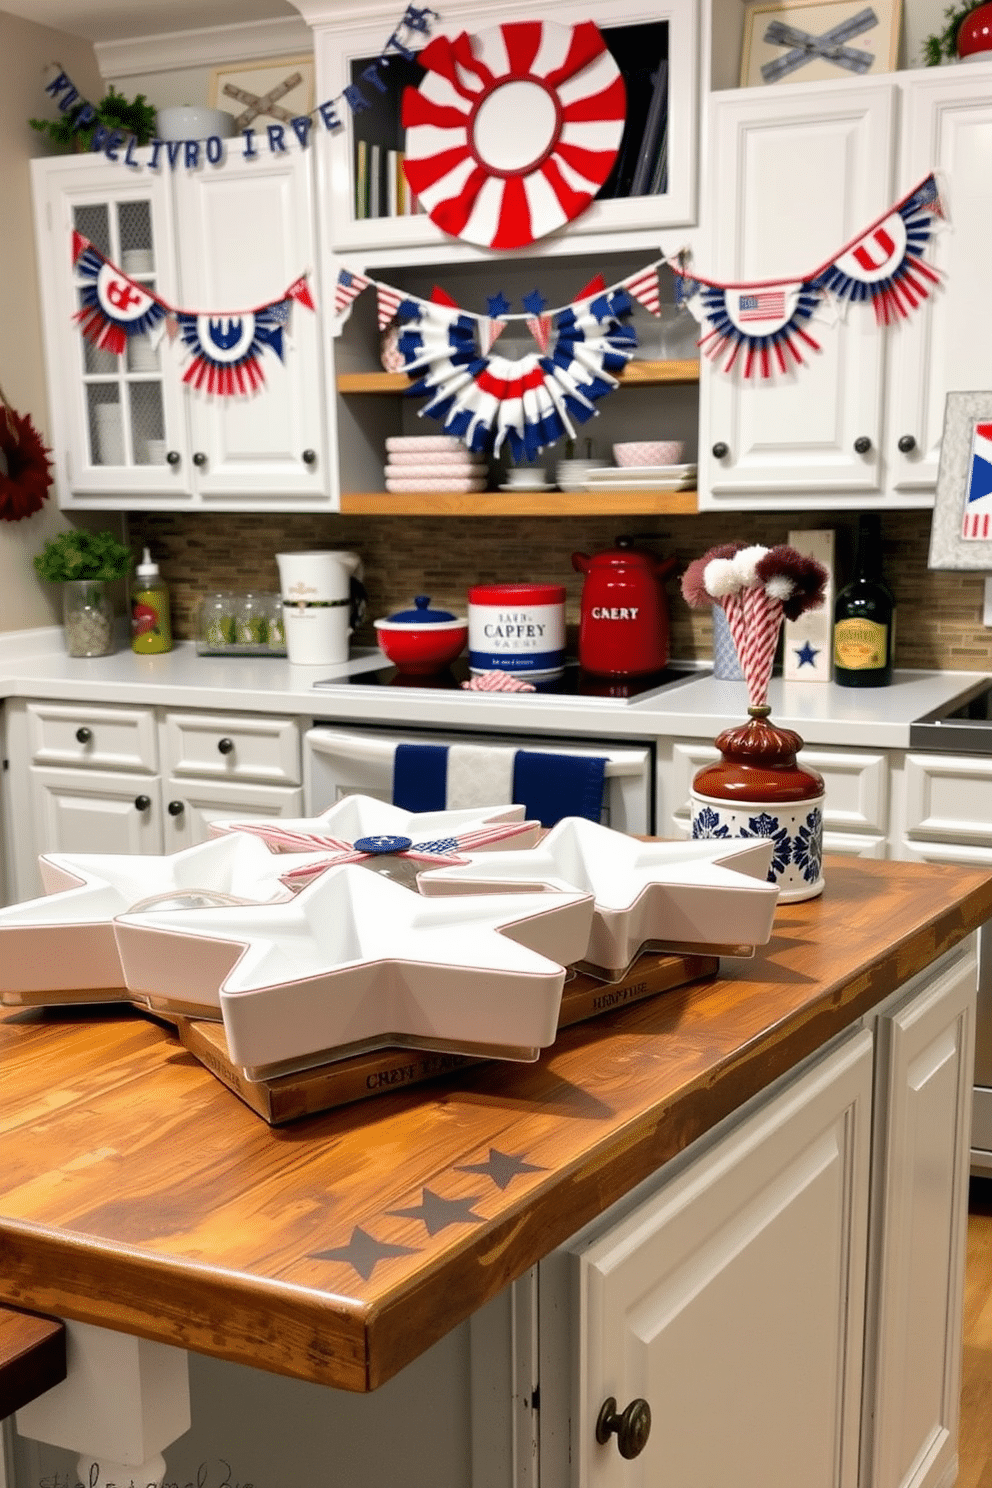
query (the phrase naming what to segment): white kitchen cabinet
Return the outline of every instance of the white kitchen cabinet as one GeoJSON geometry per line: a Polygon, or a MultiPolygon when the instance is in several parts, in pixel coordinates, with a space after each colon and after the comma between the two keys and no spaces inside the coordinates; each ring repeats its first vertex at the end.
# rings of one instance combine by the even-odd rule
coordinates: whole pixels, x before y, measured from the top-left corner
{"type": "MultiPolygon", "coordinates": [[[[123,356],[97,350],[72,322],[80,303],[80,278],[71,263],[72,233],[77,230],[118,266],[178,309],[236,311],[275,301],[303,273],[316,273],[317,237],[311,154],[295,147],[246,160],[230,141],[225,165],[131,170],[93,155],[35,160],[32,169],[50,404],[60,503],[65,507],[186,510],[331,509],[332,459],[327,443],[319,317],[294,302],[284,338],[284,358],[262,351],[263,386],[250,396],[223,398],[197,391],[181,381],[186,367],[181,337],[153,346],[147,337],[131,338],[123,356]]],[[[320,309],[319,286],[311,279],[312,293],[320,309]]]]}
{"type": "MultiPolygon", "coordinates": [[[[704,222],[710,270],[722,283],[798,279],[813,272],[892,204],[897,89],[888,79],[881,82],[793,84],[712,95],[711,104],[711,175],[705,194],[704,222]]],[[[858,509],[867,493],[881,494],[882,374],[885,346],[871,310],[853,307],[843,319],[813,319],[806,328],[822,349],[805,351],[806,363],[783,377],[743,379],[738,366],[729,374],[705,357],[701,365],[700,508],[762,507],[795,510],[797,500],[817,509],[841,505],[858,509]]]]}
{"type": "MultiPolygon", "coordinates": [[[[887,856],[890,809],[890,760],[887,752],[835,749],[807,746],[802,749],[799,762],[823,775],[825,785],[824,824],[824,851],[878,858],[887,856]]],[[[720,758],[712,741],[659,739],[657,753],[657,832],[663,836],[688,837],[691,833],[691,787],[696,771],[720,758]]]]}
{"type": "Polygon", "coordinates": [[[170,853],[208,840],[212,821],[234,817],[298,817],[304,812],[297,721],[268,715],[251,716],[148,709],[11,700],[6,705],[7,770],[5,803],[11,872],[9,890],[11,900],[29,899],[43,892],[36,861],[41,852],[100,853],[170,853]]]}
{"type": "Polygon", "coordinates": [[[572,1358],[574,1399],[571,1482],[584,1488],[660,1483],[732,1483],[738,1488],[853,1488],[857,1485],[871,1127],[872,1038],[862,1030],[750,1116],[606,1233],[570,1245],[579,1352],[572,1358]],[[596,1422],[610,1397],[622,1412],[632,1400],[646,1400],[651,1412],[650,1433],[642,1453],[624,1462],[615,1436],[600,1442],[596,1422]]]}
{"type": "Polygon", "coordinates": [[[934,240],[926,256],[942,277],[942,285],[904,321],[879,328],[869,307],[850,306],[832,326],[814,318],[808,328],[822,348],[787,378],[745,380],[703,360],[700,421],[700,509],[795,509],[799,502],[821,509],[857,509],[866,504],[903,508],[932,506],[947,392],[985,386],[992,310],[977,292],[992,245],[992,63],[960,69],[915,70],[868,80],[782,85],[713,95],[711,105],[712,170],[703,197],[709,264],[718,278],[755,281],[810,273],[935,169],[945,198],[950,224],[934,219],[934,240]]]}
{"type": "MultiPolygon", "coordinates": [[[[328,245],[337,254],[368,264],[400,255],[401,262],[490,257],[491,253],[444,234],[424,212],[390,216],[386,180],[387,151],[401,151],[405,140],[399,116],[403,87],[419,83],[424,71],[391,49],[389,66],[376,69],[374,64],[390,34],[381,17],[356,16],[330,22],[322,15],[314,21],[314,49],[318,97],[340,99],[345,87],[357,87],[361,106],[353,115],[344,101],[337,104],[346,126],[332,133],[321,127],[317,139],[322,196],[327,205],[328,245]],[[380,215],[360,215],[356,208],[358,142],[379,150],[382,181],[380,215]]],[[[667,189],[659,193],[598,200],[564,228],[536,242],[534,249],[540,255],[576,252],[575,238],[595,239],[616,248],[618,236],[657,249],[657,229],[690,226],[696,222],[702,19],[698,0],[624,0],[609,7],[609,14],[597,19],[622,70],[629,66],[645,77],[657,57],[667,58],[667,189]]],[[[455,0],[433,24],[432,35],[473,33],[505,21],[550,21],[567,27],[590,19],[588,8],[571,0],[556,0],[550,5],[524,0],[506,14],[496,12],[481,20],[478,5],[469,0],[455,0]]],[[[428,38],[400,27],[399,38],[410,50],[418,51],[428,38]]]]}
{"type": "Polygon", "coordinates": [[[877,1109],[872,1245],[869,1272],[868,1345],[863,1436],[863,1482],[871,1488],[935,1488],[956,1476],[962,1354],[961,1321],[968,1188],[970,1109],[974,1061],[975,949],[971,941],[944,959],[943,968],[914,979],[878,1019],[877,1109]]]}

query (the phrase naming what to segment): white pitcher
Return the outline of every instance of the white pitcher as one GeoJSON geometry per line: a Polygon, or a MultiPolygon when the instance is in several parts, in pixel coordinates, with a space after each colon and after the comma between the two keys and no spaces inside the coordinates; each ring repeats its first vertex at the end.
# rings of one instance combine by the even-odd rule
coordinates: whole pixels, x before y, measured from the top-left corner
{"type": "Polygon", "coordinates": [[[349,639],[365,594],[361,581],[363,574],[362,561],[356,553],[339,549],[277,554],[288,662],[298,665],[329,665],[347,662],[349,653],[349,639]]]}

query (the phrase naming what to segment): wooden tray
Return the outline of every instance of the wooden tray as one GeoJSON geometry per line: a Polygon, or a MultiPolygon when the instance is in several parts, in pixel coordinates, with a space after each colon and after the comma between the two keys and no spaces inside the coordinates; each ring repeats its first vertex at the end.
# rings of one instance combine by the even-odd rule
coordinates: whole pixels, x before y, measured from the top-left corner
{"type": "MultiPolygon", "coordinates": [[[[176,1017],[175,1024],[181,1043],[222,1082],[271,1125],[279,1125],[298,1118],[430,1080],[485,1061],[477,1057],[412,1049],[379,1049],[355,1055],[315,1068],[258,1081],[249,1079],[229,1054],[222,1022],[176,1017]]],[[[579,972],[564,987],[558,1027],[565,1027],[718,973],[719,957],[699,954],[675,955],[647,953],[638,958],[622,981],[608,984],[579,972]]]]}

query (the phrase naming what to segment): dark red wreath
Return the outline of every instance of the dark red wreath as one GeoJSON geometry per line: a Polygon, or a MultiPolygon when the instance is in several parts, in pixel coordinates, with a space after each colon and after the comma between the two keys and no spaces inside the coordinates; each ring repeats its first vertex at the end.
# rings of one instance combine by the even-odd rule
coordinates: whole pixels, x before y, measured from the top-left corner
{"type": "Polygon", "coordinates": [[[52,482],[50,455],[32,423],[30,415],[20,416],[8,405],[0,407],[0,518],[6,521],[18,521],[33,514],[41,508],[52,482]]]}

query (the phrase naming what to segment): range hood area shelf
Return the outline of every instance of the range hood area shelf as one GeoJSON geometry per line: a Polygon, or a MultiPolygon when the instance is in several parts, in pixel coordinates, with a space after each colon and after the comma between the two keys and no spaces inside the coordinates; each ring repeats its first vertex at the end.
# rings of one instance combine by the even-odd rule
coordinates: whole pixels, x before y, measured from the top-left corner
{"type": "MultiPolygon", "coordinates": [[[[543,492],[453,494],[437,493],[341,492],[340,512],[353,515],[504,516],[686,515],[698,513],[698,494],[693,490],[674,492],[654,492],[623,487],[620,470],[616,486],[583,493],[543,492]]],[[[621,388],[693,384],[699,381],[699,360],[630,361],[619,375],[621,388]]],[[[402,395],[411,386],[405,372],[340,372],[336,379],[338,393],[345,395],[402,395]]]]}

